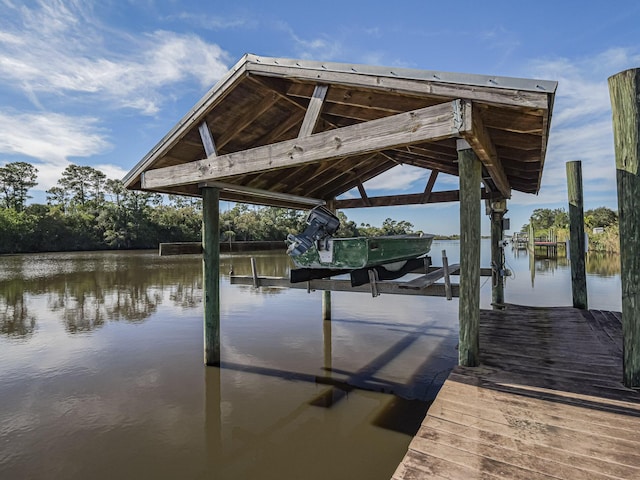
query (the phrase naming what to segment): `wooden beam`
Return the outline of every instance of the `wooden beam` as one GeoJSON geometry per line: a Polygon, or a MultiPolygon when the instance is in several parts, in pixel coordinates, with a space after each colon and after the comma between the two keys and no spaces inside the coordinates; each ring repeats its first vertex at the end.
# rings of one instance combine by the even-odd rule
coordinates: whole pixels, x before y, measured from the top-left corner
{"type": "MultiPolygon", "coordinates": [[[[371,294],[371,288],[370,284],[366,284],[355,287],[351,287],[351,280],[331,279],[322,279],[299,283],[290,283],[288,278],[258,276],[258,280],[260,287],[274,287],[298,289],[311,290],[334,291],[355,292],[371,294]]],[[[445,284],[436,283],[428,286],[409,286],[400,282],[382,281],[376,284],[379,293],[390,294],[431,296],[446,297],[445,284]]],[[[233,285],[253,285],[254,280],[252,276],[230,276],[230,283],[233,285]]],[[[452,297],[459,297],[459,285],[452,283],[452,297]]]]}
{"type": "Polygon", "coordinates": [[[478,366],[480,361],[479,348],[480,280],[480,189],[482,164],[472,149],[461,149],[459,153],[460,199],[460,290],[459,313],[459,364],[463,366],[478,366]]]}
{"type": "Polygon", "coordinates": [[[328,89],[328,85],[316,85],[308,106],[298,137],[299,138],[303,138],[312,135],[318,121],[324,100],[328,89]]]}
{"type": "Polygon", "coordinates": [[[432,171],[428,180],[424,191],[422,195],[422,202],[420,203],[427,203],[432,193],[433,188],[439,172],[436,170],[432,170],[432,171]]]}
{"type": "Polygon", "coordinates": [[[363,154],[410,144],[449,138],[462,134],[471,129],[471,113],[468,103],[455,101],[321,133],[300,139],[291,140],[207,159],[146,171],[142,181],[142,189],[152,190],[166,187],[198,183],[244,174],[261,172],[297,166],[354,155],[363,154]],[[469,113],[459,116],[453,115],[454,111],[461,109],[469,113]]]}
{"type": "Polygon", "coordinates": [[[325,201],[320,199],[304,197],[290,194],[265,190],[222,182],[209,181],[199,184],[199,188],[212,187],[227,192],[236,192],[248,194],[257,197],[268,199],[272,199],[281,200],[294,203],[312,205],[324,205],[325,201]]]}
{"type": "MultiPolygon", "coordinates": [[[[341,210],[343,209],[373,207],[393,206],[408,205],[415,205],[431,203],[437,203],[456,202],[460,200],[460,191],[455,190],[432,192],[427,200],[423,202],[424,194],[411,194],[387,196],[375,197],[368,197],[369,205],[362,199],[357,198],[351,199],[336,200],[336,208],[341,210]]],[[[483,188],[481,191],[481,198],[485,199],[491,197],[483,188]]]]}
{"type": "Polygon", "coordinates": [[[369,198],[363,185],[361,180],[359,178],[357,182],[357,187],[363,201],[364,201],[365,205],[370,207],[371,203],[369,198]]]}
{"type": "Polygon", "coordinates": [[[468,142],[487,170],[496,186],[502,195],[507,199],[511,197],[511,187],[507,176],[496,152],[496,150],[488,131],[483,124],[482,118],[478,109],[473,107],[472,130],[462,133],[462,137],[468,142]]]}
{"type": "Polygon", "coordinates": [[[203,121],[198,127],[203,146],[207,157],[214,157],[217,155],[216,151],[216,147],[210,130],[206,121],[203,121]]]}
{"type": "Polygon", "coordinates": [[[251,75],[295,78],[312,82],[335,83],[345,87],[353,86],[369,88],[375,90],[391,91],[395,93],[438,98],[460,98],[498,105],[506,105],[522,111],[530,111],[534,109],[549,110],[548,92],[543,90],[539,93],[516,89],[510,89],[495,87],[484,88],[473,85],[440,83],[436,80],[432,81],[417,80],[394,77],[371,75],[355,75],[351,72],[321,71],[316,69],[308,69],[278,65],[256,64],[247,64],[246,68],[251,75]]]}
{"type": "Polygon", "coordinates": [[[635,68],[621,72],[608,79],[611,102],[617,177],[617,185],[619,212],[619,225],[622,297],[623,353],[624,384],[631,388],[640,388],[640,254],[640,210],[638,203],[640,196],[640,69],[635,68]]]}
{"type": "Polygon", "coordinates": [[[585,246],[584,223],[584,216],[581,161],[572,161],[566,163],[566,169],[568,193],[570,238],[569,239],[569,251],[571,270],[572,298],[574,308],[587,309],[588,305],[585,262],[586,251],[585,246]]]}

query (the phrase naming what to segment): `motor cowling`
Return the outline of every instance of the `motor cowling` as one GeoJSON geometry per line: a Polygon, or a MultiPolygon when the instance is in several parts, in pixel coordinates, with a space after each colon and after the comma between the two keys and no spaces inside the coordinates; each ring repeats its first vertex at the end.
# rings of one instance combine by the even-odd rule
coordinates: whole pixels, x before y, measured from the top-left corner
{"type": "Polygon", "coordinates": [[[308,225],[303,233],[295,235],[290,233],[287,237],[288,248],[287,253],[292,256],[300,255],[304,253],[313,246],[314,242],[325,239],[332,236],[338,229],[340,225],[340,221],[336,215],[324,206],[317,206],[309,212],[308,216],[306,221],[308,225]]]}

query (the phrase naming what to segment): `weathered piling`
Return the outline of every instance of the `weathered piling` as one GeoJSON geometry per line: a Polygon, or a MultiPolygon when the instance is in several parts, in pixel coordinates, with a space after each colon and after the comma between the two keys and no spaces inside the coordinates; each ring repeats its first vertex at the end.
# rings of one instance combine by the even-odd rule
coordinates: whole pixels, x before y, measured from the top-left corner
{"type": "Polygon", "coordinates": [[[624,346],[623,371],[624,382],[627,387],[640,388],[640,259],[640,249],[640,68],[622,71],[608,79],[611,100],[616,164],[619,217],[622,301],[623,342],[624,346]]]}
{"type": "Polygon", "coordinates": [[[571,161],[566,163],[566,170],[568,190],[570,236],[569,240],[573,307],[583,309],[588,309],[585,263],[585,246],[584,223],[582,176],[582,168],[581,161],[571,161]]]}
{"type": "Polygon", "coordinates": [[[506,205],[506,200],[493,201],[490,202],[491,236],[492,288],[492,305],[494,309],[502,309],[504,304],[504,265],[503,224],[504,216],[507,210],[506,205]]]}
{"type": "Polygon", "coordinates": [[[479,304],[480,278],[480,230],[481,180],[482,164],[474,152],[464,141],[458,140],[458,151],[460,186],[460,268],[462,273],[460,281],[459,322],[459,364],[463,366],[477,366],[479,362],[479,322],[480,308],[479,304]]]}
{"type": "Polygon", "coordinates": [[[217,188],[206,187],[201,189],[203,201],[203,223],[202,234],[203,256],[204,330],[204,360],[206,365],[220,365],[220,286],[219,278],[220,272],[219,235],[219,192],[217,188]]]}
{"type": "MultiPolygon", "coordinates": [[[[322,292],[322,317],[323,321],[331,321],[331,290],[326,290],[322,292]]],[[[331,199],[326,202],[326,206],[330,211],[334,213],[336,212],[335,205],[335,199],[331,199]]]]}

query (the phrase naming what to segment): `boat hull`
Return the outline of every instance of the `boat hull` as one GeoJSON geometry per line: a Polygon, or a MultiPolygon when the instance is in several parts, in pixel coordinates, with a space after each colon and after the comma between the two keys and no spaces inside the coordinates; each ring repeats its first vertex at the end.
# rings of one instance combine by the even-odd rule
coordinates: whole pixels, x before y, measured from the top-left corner
{"type": "Polygon", "coordinates": [[[399,235],[395,236],[339,238],[330,238],[319,250],[317,242],[303,254],[290,257],[298,268],[314,268],[351,270],[390,264],[399,263],[398,268],[407,260],[425,255],[430,251],[433,235],[414,236],[410,235],[399,235]]]}

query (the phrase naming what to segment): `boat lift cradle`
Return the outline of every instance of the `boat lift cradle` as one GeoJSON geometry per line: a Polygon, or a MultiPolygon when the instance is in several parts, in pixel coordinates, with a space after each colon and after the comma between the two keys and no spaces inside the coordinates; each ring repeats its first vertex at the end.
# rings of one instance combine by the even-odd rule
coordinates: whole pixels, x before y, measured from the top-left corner
{"type": "Polygon", "coordinates": [[[305,231],[297,235],[290,234],[287,239],[287,252],[299,268],[291,269],[289,278],[259,277],[252,258],[252,277],[231,276],[231,284],[251,284],[255,287],[264,286],[276,286],[312,290],[363,291],[367,284],[373,297],[385,293],[416,294],[420,295],[439,294],[451,299],[458,289],[451,284],[450,276],[459,270],[459,264],[449,266],[445,251],[443,251],[443,267],[431,268],[431,258],[427,255],[434,235],[425,237],[399,235],[391,237],[363,237],[336,239],[332,237],[339,227],[339,219],[327,208],[320,206],[310,210],[305,231]],[[410,273],[423,273],[419,277],[406,282],[388,282],[402,277],[410,273]],[[350,274],[350,281],[330,278],[345,274],[350,274]],[[444,277],[444,284],[435,284],[444,277]],[[430,288],[436,285],[442,288],[430,288]]]}

